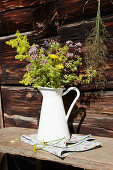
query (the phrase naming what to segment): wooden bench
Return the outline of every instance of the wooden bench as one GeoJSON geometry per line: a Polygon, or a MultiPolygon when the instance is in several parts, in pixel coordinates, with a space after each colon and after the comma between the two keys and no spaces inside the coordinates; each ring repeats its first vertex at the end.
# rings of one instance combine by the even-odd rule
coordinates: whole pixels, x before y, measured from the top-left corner
{"type": "Polygon", "coordinates": [[[97,170],[101,170],[99,169],[106,170],[113,170],[113,139],[111,138],[103,137],[99,137],[95,136],[96,140],[97,141],[102,143],[102,147],[95,149],[83,152],[75,152],[72,154],[68,156],[63,160],[57,157],[52,154],[45,151],[39,150],[35,153],[32,146],[23,142],[22,143],[20,139],[23,134],[29,135],[27,134],[36,134],[37,132],[38,131],[34,129],[22,128],[12,127],[8,127],[10,128],[6,128],[0,129],[0,152],[5,153],[7,153],[13,155],[19,155],[27,157],[35,158],[38,160],[46,160],[55,162],[67,165],[72,165],[73,167],[77,167],[92,170],[90,169],[97,170]],[[18,141],[14,143],[12,143],[9,141],[16,139],[14,138],[18,138],[18,141]]]}

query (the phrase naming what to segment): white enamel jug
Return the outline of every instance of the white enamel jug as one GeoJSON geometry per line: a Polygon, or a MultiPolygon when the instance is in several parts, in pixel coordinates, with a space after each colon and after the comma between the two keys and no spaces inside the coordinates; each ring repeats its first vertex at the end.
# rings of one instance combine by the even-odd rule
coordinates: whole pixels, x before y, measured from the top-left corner
{"type": "Polygon", "coordinates": [[[80,94],[79,90],[75,87],[71,87],[67,89],[63,94],[63,90],[65,89],[60,88],[58,89],[43,87],[39,89],[39,90],[43,96],[41,111],[39,125],[37,137],[38,137],[38,140],[42,142],[43,140],[46,142],[61,139],[64,137],[68,140],[70,137],[70,135],[67,122],[70,114],[74,106],[80,95],[80,94]],[[62,97],[62,96],[66,94],[71,90],[75,90],[77,94],[70,107],[66,115],[65,111],[62,97]]]}

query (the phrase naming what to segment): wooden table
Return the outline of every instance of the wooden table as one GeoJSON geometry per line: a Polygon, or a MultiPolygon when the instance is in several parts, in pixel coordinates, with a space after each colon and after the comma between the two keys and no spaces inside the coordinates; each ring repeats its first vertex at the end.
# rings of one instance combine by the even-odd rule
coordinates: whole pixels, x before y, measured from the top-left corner
{"type": "Polygon", "coordinates": [[[63,160],[57,157],[52,154],[45,151],[39,150],[35,153],[32,146],[23,142],[21,142],[20,137],[21,139],[21,135],[26,134],[26,135],[31,134],[36,134],[38,130],[25,128],[9,127],[11,128],[6,128],[0,129],[0,152],[15,155],[19,155],[27,157],[35,158],[38,160],[46,160],[60,163],[68,165],[72,165],[72,166],[86,169],[101,170],[113,170],[113,138],[101,137],[99,137],[95,136],[96,140],[97,141],[102,143],[102,147],[95,149],[83,152],[75,152],[72,154],[68,156],[63,160]],[[15,139],[16,138],[20,139],[17,142],[13,143],[10,142],[10,141],[15,139]]]}

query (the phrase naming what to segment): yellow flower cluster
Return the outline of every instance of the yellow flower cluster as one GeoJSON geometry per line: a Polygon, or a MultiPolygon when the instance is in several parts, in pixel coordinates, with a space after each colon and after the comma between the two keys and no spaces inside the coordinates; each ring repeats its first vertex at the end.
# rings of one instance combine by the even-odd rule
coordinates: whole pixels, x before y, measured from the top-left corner
{"type": "Polygon", "coordinates": [[[59,69],[63,69],[65,67],[61,64],[57,65],[56,65],[59,69]]]}
{"type": "Polygon", "coordinates": [[[53,59],[57,59],[59,57],[57,55],[53,54],[49,54],[48,56],[53,59]]]}
{"type": "Polygon", "coordinates": [[[33,147],[34,152],[36,153],[36,144],[34,144],[33,147]]]}

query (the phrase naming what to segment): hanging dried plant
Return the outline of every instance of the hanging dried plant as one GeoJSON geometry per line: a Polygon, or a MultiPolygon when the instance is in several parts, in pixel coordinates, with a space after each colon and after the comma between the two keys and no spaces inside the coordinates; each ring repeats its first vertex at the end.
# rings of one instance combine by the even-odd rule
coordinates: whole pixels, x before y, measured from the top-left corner
{"type": "Polygon", "coordinates": [[[105,69],[107,65],[107,61],[106,57],[108,53],[107,46],[106,47],[107,38],[108,34],[106,30],[103,22],[101,17],[100,8],[100,0],[98,0],[98,6],[96,20],[95,25],[91,31],[90,35],[87,38],[85,42],[84,50],[85,54],[85,62],[87,67],[92,66],[92,68],[97,70],[97,77],[95,81],[95,84],[98,89],[103,89],[105,87],[106,79],[106,73],[105,69]]]}

